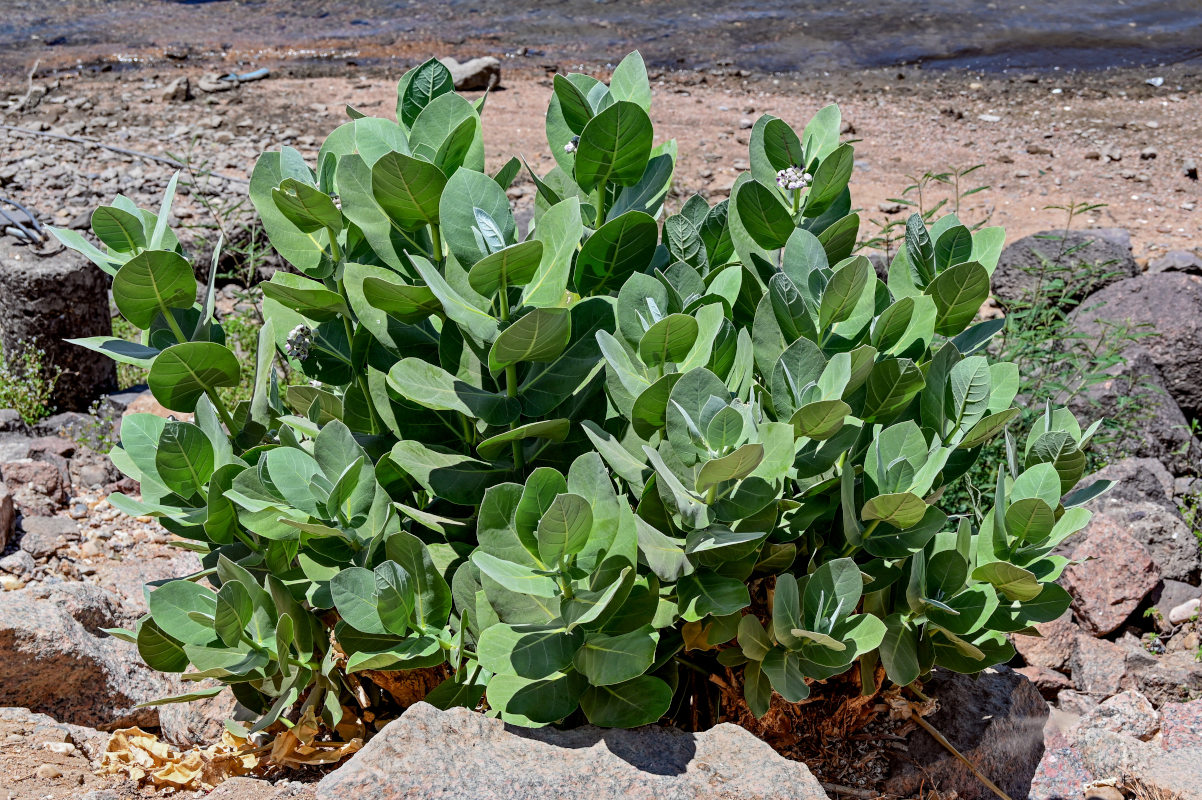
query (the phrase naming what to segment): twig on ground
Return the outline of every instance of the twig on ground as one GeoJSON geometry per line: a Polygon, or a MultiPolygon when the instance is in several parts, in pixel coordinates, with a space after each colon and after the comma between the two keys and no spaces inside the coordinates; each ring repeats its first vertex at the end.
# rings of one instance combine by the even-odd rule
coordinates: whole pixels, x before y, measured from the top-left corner
{"type": "MultiPolygon", "coordinates": [[[[149,160],[179,168],[185,168],[185,164],[175,159],[130,149],[110,145],[93,139],[66,135],[51,132],[39,131],[8,125],[0,125],[0,129],[30,136],[49,138],[97,147],[121,154],[149,160]]],[[[205,170],[202,174],[236,183],[248,184],[247,179],[205,170]]]]}
{"type": "Polygon", "coordinates": [[[969,769],[976,778],[1002,800],[1013,800],[1007,794],[983,774],[979,770],[969,759],[962,754],[943,735],[921,716],[920,710],[911,704],[914,712],[911,718],[927,731],[931,736],[969,769]]]}

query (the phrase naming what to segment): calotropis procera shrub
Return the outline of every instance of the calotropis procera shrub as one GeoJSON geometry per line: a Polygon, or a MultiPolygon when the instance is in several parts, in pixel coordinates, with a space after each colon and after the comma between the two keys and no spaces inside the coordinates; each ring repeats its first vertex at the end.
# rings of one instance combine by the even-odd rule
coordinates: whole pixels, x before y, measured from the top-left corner
{"type": "Polygon", "coordinates": [[[949,214],[928,225],[915,215],[885,283],[856,248],[858,222],[847,187],[855,163],[835,106],[821,109],[799,134],[785,120],[764,115],[750,132],[750,169],[715,207],[697,195],[665,214],[677,143],[654,141],[646,70],[634,53],[604,82],[582,75],[556,76],[545,129],[557,166],[539,177],[531,233],[521,235],[505,193],[522,162],[486,174],[481,119],[486,99],[464,100],[437,60],[410,71],[399,83],[396,121],[358,114],[330,135],[313,164],[289,147],[261,156],[249,190],[274,248],[294,269],[267,281],[253,399],[227,408],[217,390],[238,382],[239,364],[213,314],[213,270],[199,304],[193,267],[166,223],[171,195],[156,215],[120,198],[92,216],[99,247],[66,230],[57,234],[112,275],[117,309],[143,333],[139,342],[94,337],[79,344],[147,369],[148,386],[166,409],[195,414],[194,423],[139,414],[125,418],[113,462],[141,485],[141,500],[115,494],[110,502],[127,513],[154,516],[202,559],[203,571],[149,589],[149,612],[127,636],[152,668],[225,683],[258,718],[250,731],[315,717],[332,730],[349,708],[380,700],[362,687],[384,672],[420,669],[445,679],[426,699],[440,707],[481,705],[514,724],[539,725],[573,718],[613,727],[684,718],[701,685],[690,676],[733,670],[754,713],[766,713],[772,692],[798,702],[819,682],[858,665],[870,691],[878,664],[893,683],[908,685],[936,666],[971,674],[1012,657],[1007,635],[1061,615],[1070,599],[1055,582],[1067,562],[1051,550],[1090,518],[1082,504],[1105,486],[1076,490],[1090,436],[1069,413],[1050,409],[1025,443],[1009,435],[1018,371],[985,355],[998,321],[975,322],[1003,241],[1001,229],[970,230],[949,214]],[[948,518],[938,501],[994,436],[1008,437],[991,504],[969,517],[948,518]],[[273,366],[282,357],[312,382],[281,388],[273,366]]]}

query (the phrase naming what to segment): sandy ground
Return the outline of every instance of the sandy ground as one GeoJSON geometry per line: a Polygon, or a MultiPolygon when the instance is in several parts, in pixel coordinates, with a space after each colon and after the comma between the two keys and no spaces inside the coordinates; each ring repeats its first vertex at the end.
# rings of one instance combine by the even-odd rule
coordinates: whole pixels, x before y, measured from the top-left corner
{"type": "MultiPolygon", "coordinates": [[[[1145,71],[1011,76],[927,71],[905,68],[807,79],[686,72],[653,73],[656,139],[677,138],[680,155],[671,205],[698,191],[716,202],[747,163],[749,124],[763,112],[780,116],[799,129],[818,108],[836,101],[842,106],[847,138],[859,139],[852,190],[863,219],[860,238],[867,239],[906,214],[893,200],[925,175],[984,165],[961,181],[960,190],[990,187],[963,199],[958,209],[965,222],[1006,225],[1011,238],[1065,225],[1064,207],[1077,202],[1104,206],[1080,216],[1074,226],[1119,226],[1131,229],[1136,256],[1202,245],[1202,184],[1186,176],[1183,164],[1202,161],[1202,93],[1197,74],[1181,67],[1166,73],[1160,88],[1144,83],[1145,71]]],[[[193,158],[229,175],[247,176],[257,152],[287,143],[313,156],[324,135],[346,120],[345,103],[372,115],[393,116],[398,69],[291,65],[275,68],[271,78],[211,95],[195,89],[204,66],[189,61],[126,72],[59,74],[33,79],[46,93],[34,107],[5,115],[6,125],[80,136],[152,153],[191,151],[193,158]],[[193,99],[165,101],[163,87],[182,75],[192,78],[193,99]]],[[[152,194],[170,168],[61,141],[2,131],[6,152],[0,159],[1,191],[60,224],[85,222],[87,209],[118,191],[152,194]]],[[[544,174],[553,165],[541,122],[551,90],[548,75],[536,66],[516,70],[507,62],[502,88],[489,94],[485,111],[485,135],[490,170],[517,153],[544,174]]],[[[925,209],[945,198],[955,207],[953,186],[929,181],[920,195],[925,209]]],[[[524,174],[510,194],[519,206],[531,201],[534,186],[524,174]]],[[[9,78],[8,95],[17,100],[28,92],[23,80],[9,78]]],[[[912,188],[904,197],[918,203],[919,191],[912,188]]]]}

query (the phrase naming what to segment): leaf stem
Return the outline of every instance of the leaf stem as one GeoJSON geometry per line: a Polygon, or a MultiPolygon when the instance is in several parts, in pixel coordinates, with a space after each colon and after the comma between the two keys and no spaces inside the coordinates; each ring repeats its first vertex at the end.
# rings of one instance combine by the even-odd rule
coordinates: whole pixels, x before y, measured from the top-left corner
{"type": "Polygon", "coordinates": [[[210,400],[213,404],[231,436],[235,435],[235,428],[233,420],[223,400],[215,389],[206,388],[205,391],[210,400]]]}

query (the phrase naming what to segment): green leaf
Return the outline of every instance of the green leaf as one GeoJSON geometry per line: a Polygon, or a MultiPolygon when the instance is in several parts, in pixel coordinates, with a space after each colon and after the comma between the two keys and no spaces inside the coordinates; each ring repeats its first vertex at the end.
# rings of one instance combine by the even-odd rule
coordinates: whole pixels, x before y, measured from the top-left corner
{"type": "Polygon", "coordinates": [[[459,169],[447,182],[440,199],[439,210],[440,227],[447,246],[462,267],[468,269],[490,252],[480,226],[477,210],[481,211],[499,226],[502,247],[515,239],[516,227],[506,193],[487,175],[467,169],[459,169]]]}
{"type": "Polygon", "coordinates": [[[608,686],[631,680],[646,672],[654,661],[656,647],[659,641],[659,633],[650,625],[645,625],[635,630],[615,635],[596,633],[589,634],[573,659],[574,666],[594,686],[608,686]]]}
{"type": "Polygon", "coordinates": [[[874,274],[870,261],[862,256],[857,256],[844,266],[836,269],[822,294],[819,312],[819,330],[824,332],[831,326],[849,318],[864,292],[869,280],[874,274]]]}
{"type": "Polygon", "coordinates": [[[488,438],[477,445],[477,453],[483,458],[491,460],[501,456],[513,441],[522,442],[529,439],[543,439],[560,443],[566,438],[570,429],[571,420],[565,419],[555,419],[529,423],[488,438]]]}
{"type": "Polygon", "coordinates": [[[879,649],[881,660],[888,676],[897,686],[907,686],[919,677],[920,669],[918,658],[918,645],[917,636],[904,615],[899,613],[888,616],[885,620],[885,633],[879,649]]]}
{"type": "Polygon", "coordinates": [[[525,285],[521,303],[535,307],[557,306],[563,301],[573,260],[583,235],[584,228],[580,213],[580,200],[576,197],[571,197],[552,206],[541,216],[534,234],[535,239],[543,243],[542,255],[534,277],[525,285]]]}
{"type": "Polygon", "coordinates": [[[189,665],[190,660],[182,645],[167,634],[151,619],[144,619],[139,625],[137,631],[137,642],[138,654],[148,666],[157,671],[171,673],[183,673],[189,665]]]}
{"type": "Polygon", "coordinates": [[[150,250],[139,253],[124,264],[114,276],[112,289],[114,301],[122,315],[140,329],[149,329],[157,314],[169,314],[171,309],[188,309],[194,304],[197,292],[196,282],[191,265],[183,256],[171,251],[150,250]]]}
{"type": "Polygon", "coordinates": [[[168,421],[159,437],[155,460],[156,471],[167,487],[182,497],[186,498],[202,492],[215,468],[215,452],[212,444],[201,428],[191,423],[176,421],[168,421]]]}
{"type": "Polygon", "coordinates": [[[567,78],[556,73],[553,77],[553,87],[563,119],[573,134],[579,135],[594,116],[594,112],[584,93],[567,78]]]}
{"type": "Polygon", "coordinates": [[[642,176],[651,155],[653,132],[652,124],[645,110],[632,102],[619,100],[593,117],[581,130],[575,161],[575,180],[583,191],[591,192],[599,185],[611,182],[623,186],[633,186],[642,176]]]}
{"type": "Polygon", "coordinates": [[[812,183],[807,193],[803,210],[803,215],[808,218],[818,217],[828,210],[843,193],[849,183],[854,166],[854,151],[851,145],[844,144],[839,146],[822,160],[814,174],[812,183]]]}
{"type": "Polygon", "coordinates": [[[795,227],[792,216],[780,199],[778,192],[752,179],[737,187],[732,198],[740,220],[748,233],[757,244],[769,251],[784,247],[795,227]]]}
{"type": "Polygon", "coordinates": [[[805,168],[806,164],[806,159],[800,139],[790,126],[782,120],[777,118],[770,118],[763,128],[763,140],[764,152],[773,169],[779,171],[793,166],[805,168]]]}
{"type": "Polygon", "coordinates": [[[711,488],[726,481],[739,480],[748,476],[757,468],[764,458],[765,449],[763,445],[758,443],[750,443],[742,446],[728,455],[705,462],[696,477],[696,490],[700,493],[705,493],[711,488]]]}
{"type": "Polygon", "coordinates": [[[677,584],[678,607],[681,617],[687,621],[699,621],[708,615],[721,616],[735,613],[751,604],[747,586],[741,580],[710,572],[686,574],[680,578],[677,584]]]}
{"type": "Polygon", "coordinates": [[[216,601],[214,629],[223,643],[228,647],[234,647],[240,642],[244,631],[251,621],[255,610],[251,594],[243,583],[237,580],[231,580],[223,583],[217,593],[216,601]]]}
{"type": "Polygon", "coordinates": [[[409,573],[400,565],[392,561],[385,561],[374,569],[377,611],[381,622],[387,631],[396,635],[404,635],[409,630],[414,608],[414,591],[409,573]]]}
{"type": "Polygon", "coordinates": [[[425,225],[437,225],[440,221],[439,209],[441,197],[448,181],[441,170],[432,164],[402,153],[390,152],[383,155],[371,168],[371,186],[373,196],[390,219],[404,230],[413,231],[425,225]]]}
{"type": "Polygon", "coordinates": [[[487,488],[497,482],[506,480],[509,473],[508,468],[481,461],[462,454],[431,448],[412,440],[404,440],[393,446],[389,460],[433,494],[449,502],[470,506],[478,504],[487,488]]]}
{"type": "Polygon", "coordinates": [[[156,400],[169,410],[190,413],[195,411],[197,402],[202,395],[216,392],[217,388],[238,385],[240,378],[240,364],[234,353],[224,346],[213,342],[189,342],[168,347],[157,356],[147,376],[147,382],[156,400]]]}
{"type": "Polygon", "coordinates": [[[259,284],[265,296],[273,299],[285,306],[316,322],[323,322],[350,314],[345,303],[340,295],[317,282],[299,275],[282,272],[276,272],[270,280],[259,284]]]}
{"type": "Polygon", "coordinates": [[[580,697],[580,705],[590,723],[602,727],[631,728],[654,723],[667,713],[672,701],[673,692],[670,686],[660,678],[644,675],[620,684],[588,687],[580,697]]]}
{"type": "Polygon", "coordinates": [[[213,591],[189,580],[177,579],[168,582],[149,594],[148,605],[150,616],[159,627],[173,638],[187,644],[206,645],[216,640],[212,619],[216,611],[216,596],[213,591]],[[193,618],[193,612],[207,616],[209,621],[203,622],[193,618]]]}
{"type": "Polygon", "coordinates": [[[909,528],[921,521],[926,512],[927,505],[920,497],[908,492],[879,495],[866,502],[862,511],[862,518],[867,521],[876,520],[901,528],[909,528]]]}
{"type": "Polygon", "coordinates": [[[658,225],[650,215],[639,211],[629,211],[605,223],[586,240],[578,255],[573,275],[573,285],[581,296],[605,294],[621,286],[632,273],[644,271],[651,263],[659,240],[658,225]]]}
{"type": "Polygon", "coordinates": [[[639,354],[644,363],[651,367],[667,362],[677,363],[683,360],[689,353],[697,339],[699,328],[696,318],[680,313],[668,315],[656,322],[648,329],[639,342],[639,354]]]}
{"type": "Polygon", "coordinates": [[[827,400],[808,403],[797,410],[789,420],[799,436],[804,436],[819,441],[829,439],[841,430],[846,419],[852,412],[851,407],[841,400],[827,400]]]}
{"type": "Polygon", "coordinates": [[[978,566],[972,573],[972,579],[989,583],[1011,600],[1020,602],[1032,600],[1040,594],[1042,587],[1035,575],[1027,570],[1007,562],[995,561],[978,566]]]}
{"type": "Polygon", "coordinates": [[[973,247],[973,237],[968,228],[962,225],[955,225],[941,233],[934,246],[935,269],[940,272],[970,260],[973,247]]]}
{"type": "Polygon", "coordinates": [[[502,287],[523,286],[529,283],[535,277],[543,256],[543,245],[541,241],[531,240],[512,245],[486,256],[472,266],[468,274],[468,282],[475,291],[486,297],[491,297],[502,287]]]}
{"type": "Polygon", "coordinates": [[[482,573],[510,591],[540,597],[556,597],[559,593],[559,588],[553,579],[535,571],[532,568],[501,559],[477,549],[471,556],[471,561],[482,573]]]}
{"type": "Polygon", "coordinates": [[[442,303],[428,287],[407,285],[397,280],[374,277],[365,277],[362,282],[363,297],[370,305],[405,323],[414,324],[442,311],[442,303]]]}
{"type": "Polygon", "coordinates": [[[642,56],[637,50],[625,56],[612,73],[609,88],[610,93],[614,100],[633,102],[645,111],[650,112],[652,96],[646,68],[642,56]]]}
{"type": "Polygon", "coordinates": [[[384,634],[388,632],[381,619],[378,610],[379,600],[375,575],[372,571],[358,567],[347,567],[336,573],[330,581],[330,591],[335,606],[341,618],[358,631],[371,634],[384,634]]]}
{"type": "Polygon", "coordinates": [[[492,672],[516,675],[529,679],[545,678],[563,670],[570,665],[584,638],[580,631],[571,631],[561,626],[514,625],[498,624],[485,629],[481,634],[477,647],[477,653],[480,664],[492,672]]]}
{"type": "Polygon", "coordinates": [[[323,229],[336,233],[342,230],[343,222],[341,213],[330,196],[306,182],[292,178],[287,178],[276,188],[272,190],[272,198],[277,208],[296,228],[304,233],[311,233],[323,229]]]}
{"type": "Polygon", "coordinates": [[[419,358],[410,357],[398,361],[388,372],[388,384],[396,392],[410,401],[426,408],[443,411],[457,411],[475,419],[480,419],[491,425],[506,425],[517,420],[520,414],[520,405],[516,399],[484,390],[459,379],[437,366],[419,358]]]}
{"type": "Polygon", "coordinates": [[[937,310],[936,333],[947,336],[957,335],[975,318],[981,306],[989,297],[990,287],[989,275],[983,266],[975,262],[966,262],[946,270],[933,279],[924,291],[934,300],[937,310]]]}
{"type": "Polygon", "coordinates": [[[572,493],[563,493],[556,496],[539,521],[536,533],[539,555],[545,564],[556,564],[564,557],[579,553],[586,544],[593,525],[593,514],[591,505],[584,498],[572,493]]]}
{"type": "Polygon", "coordinates": [[[571,311],[563,308],[535,308],[520,318],[498,335],[489,352],[488,365],[491,372],[496,376],[508,366],[529,361],[553,361],[565,350],[571,337],[571,311]]]}
{"type": "Polygon", "coordinates": [[[556,673],[545,678],[532,680],[515,675],[502,674],[494,675],[488,683],[487,694],[489,705],[500,713],[502,719],[507,723],[531,727],[555,722],[569,715],[577,708],[583,688],[583,680],[575,673],[556,673]]]}
{"type": "Polygon", "coordinates": [[[435,98],[454,91],[453,79],[449,69],[435,58],[431,58],[413,70],[398,99],[398,119],[407,126],[412,126],[419,115],[435,98]]]}
{"type": "Polygon", "coordinates": [[[93,211],[91,218],[91,228],[96,235],[106,246],[119,253],[132,253],[137,250],[147,249],[147,241],[142,220],[130,212],[111,206],[100,206],[93,211]]]}
{"type": "Polygon", "coordinates": [[[867,421],[874,421],[880,419],[890,419],[905,407],[910,401],[926,384],[921,370],[910,359],[895,359],[889,358],[876,363],[866,383],[866,392],[862,417],[867,421]]]}
{"type": "Polygon", "coordinates": [[[442,304],[445,315],[481,343],[491,342],[495,338],[498,325],[498,320],[482,310],[449,285],[439,271],[427,260],[419,256],[411,255],[411,262],[429,288],[442,304]]]}

